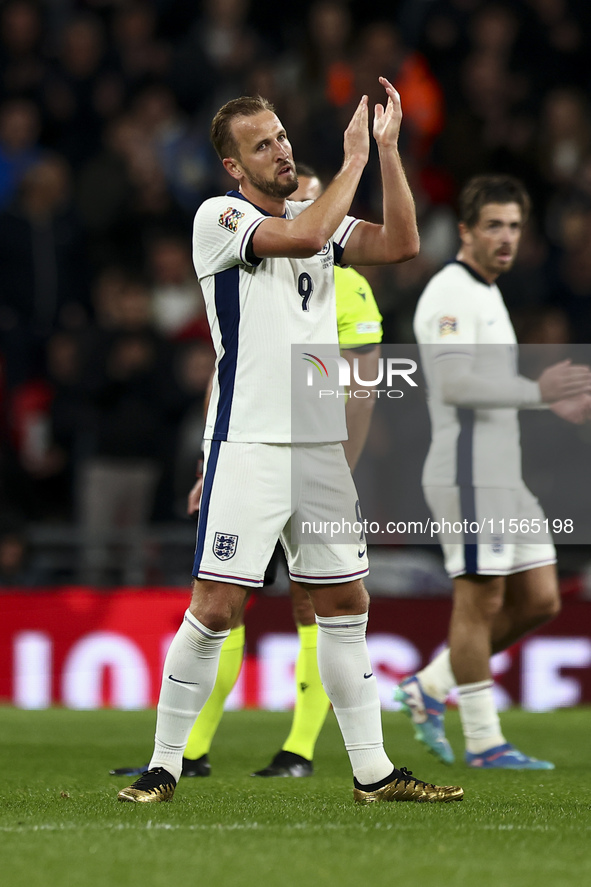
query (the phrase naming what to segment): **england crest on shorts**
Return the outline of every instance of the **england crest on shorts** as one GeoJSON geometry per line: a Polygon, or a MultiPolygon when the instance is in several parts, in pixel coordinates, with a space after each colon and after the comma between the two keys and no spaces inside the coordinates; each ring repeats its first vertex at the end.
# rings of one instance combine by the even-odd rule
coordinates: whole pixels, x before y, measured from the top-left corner
{"type": "Polygon", "coordinates": [[[236,551],[238,540],[238,535],[229,534],[216,532],[214,538],[212,549],[215,556],[219,559],[223,561],[231,559],[234,555],[236,551]]]}

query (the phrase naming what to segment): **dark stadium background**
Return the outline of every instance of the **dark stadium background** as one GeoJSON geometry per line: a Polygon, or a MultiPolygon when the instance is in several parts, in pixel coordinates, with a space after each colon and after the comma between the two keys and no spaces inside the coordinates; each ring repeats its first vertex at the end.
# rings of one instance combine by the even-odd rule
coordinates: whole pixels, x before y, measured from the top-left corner
{"type": "MultiPolygon", "coordinates": [[[[214,2],[97,0],[8,0],[0,5],[0,587],[23,596],[21,631],[27,632],[31,595],[82,586],[100,590],[108,607],[109,592],[125,587],[187,587],[195,525],[183,514],[202,432],[202,402],[212,363],[211,346],[190,258],[191,220],[200,201],[230,186],[207,141],[208,119],[223,101],[240,93],[261,91],[273,100],[299,158],[328,178],[339,168],[343,129],[361,91],[381,101],[377,75],[385,74],[401,89],[404,116],[400,148],[417,203],[422,248],[419,257],[398,267],[366,270],[383,314],[386,343],[411,343],[413,307],[426,281],[456,250],[454,203],[462,183],[473,173],[499,171],[521,176],[532,194],[533,212],[516,266],[501,282],[520,342],[562,346],[591,340],[591,55],[591,6],[584,0],[407,0],[365,3],[340,0],[280,4],[226,0],[214,2]],[[102,520],[113,530],[98,547],[102,520]]],[[[375,595],[446,595],[449,589],[433,549],[399,546],[379,553],[370,589],[375,595]]],[[[564,546],[559,561],[565,599],[582,606],[591,592],[589,546],[564,546]]],[[[374,151],[352,210],[372,219],[380,216],[378,168],[374,151]]],[[[579,669],[590,663],[582,647],[579,669]]]]}

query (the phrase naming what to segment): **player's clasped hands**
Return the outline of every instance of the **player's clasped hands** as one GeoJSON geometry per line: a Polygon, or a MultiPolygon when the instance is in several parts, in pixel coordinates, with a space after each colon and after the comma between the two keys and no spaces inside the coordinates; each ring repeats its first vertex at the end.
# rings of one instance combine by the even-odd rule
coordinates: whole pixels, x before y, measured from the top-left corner
{"type": "Polygon", "coordinates": [[[567,398],[573,398],[585,394],[591,394],[591,369],[585,365],[572,364],[571,360],[567,359],[551,366],[544,370],[538,379],[542,400],[546,403],[551,403],[567,398]]]}

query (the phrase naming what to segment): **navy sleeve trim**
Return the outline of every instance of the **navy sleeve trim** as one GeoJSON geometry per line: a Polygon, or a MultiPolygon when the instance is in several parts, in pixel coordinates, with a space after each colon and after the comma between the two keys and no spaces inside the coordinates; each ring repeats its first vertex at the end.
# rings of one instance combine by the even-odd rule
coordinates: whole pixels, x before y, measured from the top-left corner
{"type": "Polygon", "coordinates": [[[249,265],[257,267],[256,266],[260,265],[263,260],[255,254],[253,244],[253,240],[256,229],[251,234],[246,245],[244,252],[245,257],[249,265]]]}
{"type": "Polygon", "coordinates": [[[344,248],[338,244],[333,242],[333,249],[334,263],[339,266],[342,264],[342,260],[344,251],[344,248]]]}

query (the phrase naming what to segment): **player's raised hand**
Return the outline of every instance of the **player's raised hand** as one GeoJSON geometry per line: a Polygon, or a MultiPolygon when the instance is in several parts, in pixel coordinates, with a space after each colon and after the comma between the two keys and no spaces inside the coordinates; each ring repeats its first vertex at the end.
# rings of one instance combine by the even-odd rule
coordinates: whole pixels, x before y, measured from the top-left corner
{"type": "Polygon", "coordinates": [[[591,369],[585,365],[573,365],[569,358],[545,369],[538,380],[543,403],[551,403],[583,394],[591,394],[591,369]]]}
{"type": "Polygon", "coordinates": [[[381,104],[376,104],[374,111],[373,136],[380,147],[393,147],[397,145],[402,117],[400,95],[391,83],[384,77],[380,77],[379,81],[385,89],[388,97],[385,109],[381,104]]]}
{"type": "Polygon", "coordinates": [[[368,98],[365,94],[361,99],[344,134],[344,153],[345,163],[353,159],[366,165],[369,155],[369,133],[368,110],[368,98]]]}

